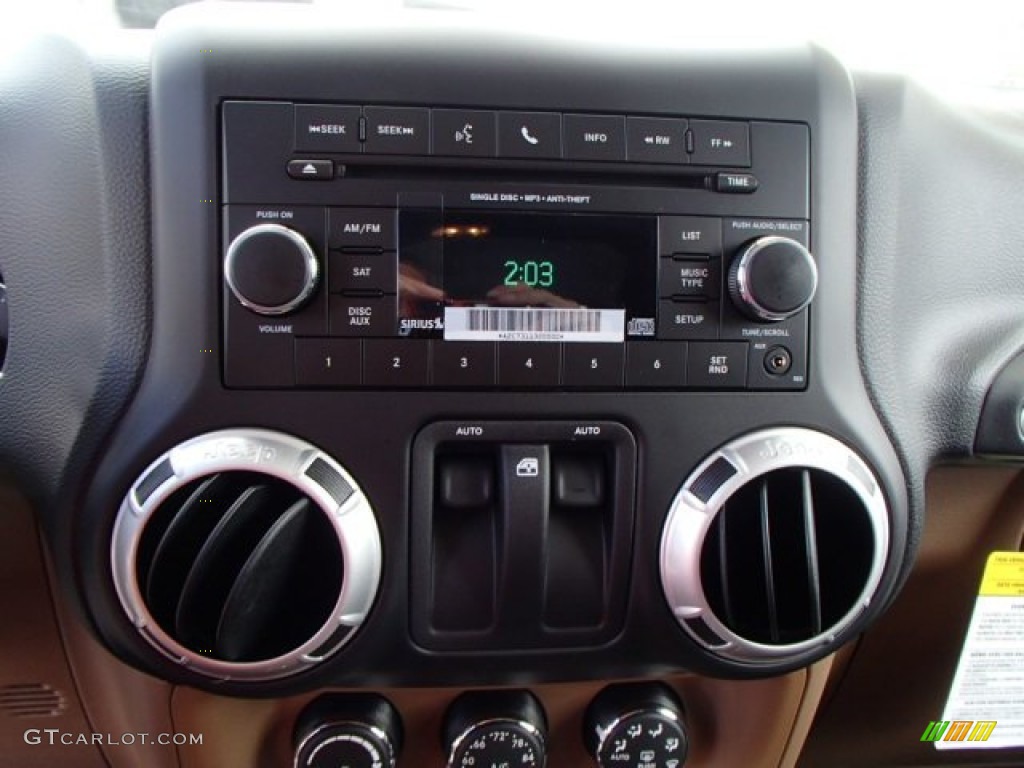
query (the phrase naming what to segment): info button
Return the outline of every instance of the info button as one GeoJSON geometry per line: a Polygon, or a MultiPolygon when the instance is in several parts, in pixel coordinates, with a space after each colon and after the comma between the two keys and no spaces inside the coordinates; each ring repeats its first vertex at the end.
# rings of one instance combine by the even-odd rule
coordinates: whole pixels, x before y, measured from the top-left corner
{"type": "Polygon", "coordinates": [[[578,115],[573,114],[563,116],[563,129],[565,157],[574,160],[621,161],[626,160],[625,135],[625,121],[621,116],[578,115]]]}

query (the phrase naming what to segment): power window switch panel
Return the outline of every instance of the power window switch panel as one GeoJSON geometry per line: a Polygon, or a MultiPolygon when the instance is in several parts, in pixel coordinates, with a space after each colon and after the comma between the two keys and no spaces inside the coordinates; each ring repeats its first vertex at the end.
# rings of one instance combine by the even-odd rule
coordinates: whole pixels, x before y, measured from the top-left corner
{"type": "Polygon", "coordinates": [[[484,459],[468,457],[452,457],[443,460],[439,465],[438,482],[440,503],[444,506],[453,509],[469,509],[487,507],[493,502],[495,485],[493,463],[484,459]]]}
{"type": "Polygon", "coordinates": [[[604,464],[600,457],[560,457],[553,462],[553,498],[556,505],[567,507],[599,507],[603,504],[605,496],[605,477],[604,464]]]}

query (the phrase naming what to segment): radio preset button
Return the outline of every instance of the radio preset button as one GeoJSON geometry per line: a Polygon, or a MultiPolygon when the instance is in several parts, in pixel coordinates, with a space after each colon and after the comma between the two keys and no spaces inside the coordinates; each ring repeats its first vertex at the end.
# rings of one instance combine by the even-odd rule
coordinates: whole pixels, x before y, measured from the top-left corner
{"type": "Polygon", "coordinates": [[[555,113],[527,112],[500,112],[499,117],[499,156],[507,158],[558,159],[562,158],[562,115],[555,113]]]}
{"type": "Polygon", "coordinates": [[[656,342],[627,342],[626,383],[627,387],[649,388],[680,388],[686,384],[686,369],[687,347],[686,343],[656,342]]]}
{"type": "Polygon", "coordinates": [[[686,151],[685,141],[687,122],[681,119],[662,118],[628,117],[627,122],[627,145],[628,159],[633,162],[684,164],[689,161],[686,151]]]}
{"type": "Polygon", "coordinates": [[[353,339],[300,338],[295,340],[295,374],[297,387],[351,387],[361,385],[361,358],[360,341],[353,339]]]}
{"type": "Polygon", "coordinates": [[[562,382],[568,387],[603,387],[615,388],[623,386],[624,366],[624,348],[622,344],[584,343],[568,343],[563,346],[563,367],[562,382]]]}
{"type": "Polygon", "coordinates": [[[429,154],[430,144],[430,111],[425,108],[385,107],[366,107],[364,111],[366,122],[365,153],[424,155],[429,154]]]}
{"type": "Polygon", "coordinates": [[[561,344],[546,342],[506,342],[498,344],[498,381],[500,386],[519,387],[554,387],[560,384],[561,344]]]}
{"type": "Polygon", "coordinates": [[[328,284],[330,293],[339,293],[357,291],[377,291],[388,294],[394,294],[397,290],[397,255],[393,252],[331,252],[329,256],[328,269],[328,284]]]}
{"type": "Polygon", "coordinates": [[[689,345],[689,354],[687,368],[687,379],[689,387],[704,388],[742,388],[746,386],[748,344],[744,342],[694,342],[689,345]]]}
{"type": "Polygon", "coordinates": [[[692,164],[731,166],[751,166],[750,151],[749,125],[743,122],[727,121],[693,120],[689,122],[693,140],[693,153],[691,159],[692,164]]]}
{"type": "Polygon", "coordinates": [[[575,160],[622,161],[626,160],[625,119],[620,116],[608,116],[568,114],[563,116],[563,134],[565,158],[575,160]]]}
{"type": "Polygon", "coordinates": [[[719,259],[702,261],[662,259],[659,278],[659,294],[663,297],[702,297],[715,299],[721,294],[721,264],[719,259]]]}
{"type": "Polygon", "coordinates": [[[496,345],[492,342],[460,342],[432,341],[433,371],[433,385],[441,387],[487,387],[494,386],[496,382],[496,345]]]}
{"type": "Polygon", "coordinates": [[[495,112],[452,109],[433,109],[432,114],[433,125],[432,140],[432,151],[434,155],[485,157],[494,157],[497,152],[497,120],[495,112]]]}
{"type": "Polygon", "coordinates": [[[398,340],[376,340],[363,342],[363,383],[367,386],[398,387],[423,387],[428,383],[429,371],[429,344],[420,341],[398,340]]]}
{"type": "Polygon", "coordinates": [[[335,336],[358,337],[381,336],[393,336],[396,331],[396,300],[395,296],[361,297],[334,295],[330,297],[329,311],[330,315],[330,333],[335,336]]]}
{"type": "Polygon", "coordinates": [[[717,339],[719,334],[719,304],[715,302],[677,302],[670,300],[659,300],[658,339],[717,339]]]}
{"type": "Polygon", "coordinates": [[[343,249],[396,250],[396,213],[394,209],[386,208],[330,208],[329,213],[329,233],[328,244],[330,249],[343,249]]]}
{"type": "Polygon", "coordinates": [[[686,254],[689,259],[699,256],[714,256],[720,254],[722,250],[721,222],[718,218],[678,216],[660,216],[659,221],[659,254],[666,256],[677,254],[686,254]]]}

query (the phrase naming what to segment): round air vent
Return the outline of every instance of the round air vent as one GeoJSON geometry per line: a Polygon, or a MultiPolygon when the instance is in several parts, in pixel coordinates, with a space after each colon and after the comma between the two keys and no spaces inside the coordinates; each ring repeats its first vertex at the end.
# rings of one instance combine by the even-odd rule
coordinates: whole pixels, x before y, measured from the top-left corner
{"type": "Polygon", "coordinates": [[[664,591],[678,622],[695,640],[718,656],[737,661],[775,663],[826,648],[868,608],[880,581],[889,546],[888,511],[881,488],[867,465],[848,447],[829,436],[807,429],[779,428],[744,436],[720,449],[697,468],[674,499],[663,533],[660,564],[664,591]]]}
{"type": "Polygon", "coordinates": [[[343,468],[310,444],[286,435],[262,430],[236,429],[210,433],[182,444],[158,459],[145,471],[124,500],[115,523],[112,552],[114,582],[123,607],[146,640],[175,661],[216,679],[265,680],[290,675],[319,662],[345,644],[367,615],[376,594],[381,572],[381,545],[376,521],[366,497],[343,468]]]}

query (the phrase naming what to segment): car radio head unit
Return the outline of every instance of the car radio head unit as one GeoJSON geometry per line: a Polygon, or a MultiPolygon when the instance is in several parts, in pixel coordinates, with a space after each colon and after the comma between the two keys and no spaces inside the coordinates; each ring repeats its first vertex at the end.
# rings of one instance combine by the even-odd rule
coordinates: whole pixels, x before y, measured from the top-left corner
{"type": "Polygon", "coordinates": [[[225,383],[230,387],[507,389],[800,389],[806,386],[808,311],[817,283],[817,264],[810,252],[808,132],[802,124],[669,118],[234,101],[223,104],[224,214],[225,383]]]}

